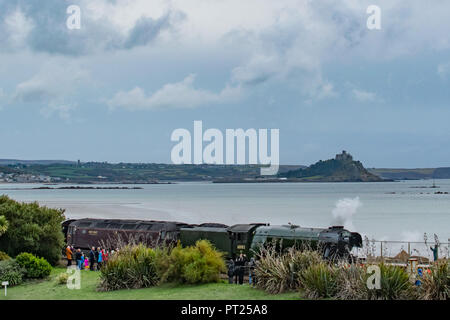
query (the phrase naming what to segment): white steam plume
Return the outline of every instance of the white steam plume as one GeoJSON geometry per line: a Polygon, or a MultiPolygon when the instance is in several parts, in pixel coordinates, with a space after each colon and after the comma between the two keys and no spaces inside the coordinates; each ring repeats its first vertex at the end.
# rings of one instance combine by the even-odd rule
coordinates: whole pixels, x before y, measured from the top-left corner
{"type": "Polygon", "coordinates": [[[350,231],[355,231],[352,221],[352,217],[356,212],[359,207],[362,206],[362,202],[359,200],[359,196],[354,198],[347,198],[339,199],[336,203],[335,207],[332,211],[333,219],[333,225],[337,225],[342,226],[350,231]]]}

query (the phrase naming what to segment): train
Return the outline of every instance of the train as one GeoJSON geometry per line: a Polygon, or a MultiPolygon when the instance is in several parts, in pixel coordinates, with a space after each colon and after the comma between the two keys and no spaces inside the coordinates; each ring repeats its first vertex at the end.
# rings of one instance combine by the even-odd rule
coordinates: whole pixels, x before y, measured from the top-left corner
{"type": "Polygon", "coordinates": [[[267,223],[256,223],[228,225],[217,223],[189,224],[181,222],[167,221],[116,219],[97,219],[85,218],[67,220],[62,223],[62,228],[67,245],[84,250],[88,250],[92,247],[100,247],[114,249],[129,243],[143,243],[149,246],[154,246],[161,243],[172,244],[180,243],[184,246],[194,245],[196,241],[203,239],[210,241],[216,248],[224,253],[227,258],[234,258],[241,253],[249,257],[253,256],[260,247],[273,243],[284,248],[306,244],[313,249],[321,250],[324,258],[337,257],[349,257],[351,249],[362,247],[362,236],[356,232],[351,232],[340,226],[333,226],[326,228],[310,228],[291,224],[285,225],[271,225],[267,223]]]}

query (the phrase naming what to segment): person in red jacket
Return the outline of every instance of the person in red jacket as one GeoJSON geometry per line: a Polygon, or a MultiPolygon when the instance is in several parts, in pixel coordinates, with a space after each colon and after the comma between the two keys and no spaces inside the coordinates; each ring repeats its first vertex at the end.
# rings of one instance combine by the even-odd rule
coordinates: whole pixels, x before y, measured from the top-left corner
{"type": "Polygon", "coordinates": [[[102,254],[104,263],[106,264],[108,260],[108,250],[102,249],[102,254]]]}

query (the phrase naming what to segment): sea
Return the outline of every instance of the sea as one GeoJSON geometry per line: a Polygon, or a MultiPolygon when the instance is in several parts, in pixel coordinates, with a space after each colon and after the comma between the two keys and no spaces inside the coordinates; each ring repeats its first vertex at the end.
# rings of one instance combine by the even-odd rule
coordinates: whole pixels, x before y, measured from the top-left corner
{"type": "MultiPolygon", "coordinates": [[[[139,187],[143,189],[82,189],[78,190],[54,189],[34,189],[42,186],[56,188],[69,185],[15,184],[0,184],[0,194],[4,194],[16,200],[28,202],[36,201],[43,205],[54,208],[65,208],[66,218],[112,218],[162,220],[195,223],[213,222],[231,225],[241,223],[269,223],[273,225],[285,225],[289,223],[305,227],[327,227],[335,225],[344,225],[347,229],[361,233],[366,238],[381,241],[390,241],[435,242],[448,243],[450,236],[450,180],[436,180],[434,186],[432,180],[416,180],[389,182],[357,183],[236,183],[182,182],[171,184],[125,185],[129,188],[139,187]]],[[[89,185],[89,187],[112,187],[124,185],[106,185],[89,185]]]]}

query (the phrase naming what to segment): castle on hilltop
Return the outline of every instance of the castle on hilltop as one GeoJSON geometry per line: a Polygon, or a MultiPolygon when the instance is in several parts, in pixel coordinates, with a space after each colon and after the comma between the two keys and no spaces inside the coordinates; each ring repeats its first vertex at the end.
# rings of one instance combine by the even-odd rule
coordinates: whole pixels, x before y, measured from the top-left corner
{"type": "Polygon", "coordinates": [[[341,154],[336,154],[335,159],[335,160],[344,161],[353,161],[353,157],[348,153],[347,153],[344,149],[341,154]]]}

